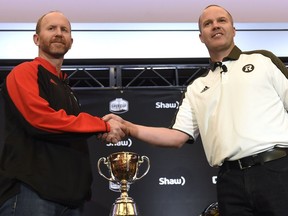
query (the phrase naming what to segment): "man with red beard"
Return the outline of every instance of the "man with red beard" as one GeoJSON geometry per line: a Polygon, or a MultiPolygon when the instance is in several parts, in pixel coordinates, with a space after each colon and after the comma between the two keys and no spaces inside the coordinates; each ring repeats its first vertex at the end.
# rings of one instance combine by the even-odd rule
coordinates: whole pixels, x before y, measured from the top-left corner
{"type": "Polygon", "coordinates": [[[125,127],[120,123],[114,120],[105,122],[100,118],[81,111],[79,104],[71,89],[65,81],[66,74],[61,71],[64,56],[71,47],[73,40],[71,34],[71,25],[67,18],[60,12],[54,11],[44,15],[38,20],[34,37],[34,43],[38,46],[39,54],[33,61],[21,63],[10,72],[5,81],[2,90],[5,102],[5,141],[2,155],[0,159],[0,215],[29,216],[79,216],[84,202],[90,197],[92,176],[87,142],[87,138],[104,133],[108,142],[116,143],[125,136],[125,127]]]}

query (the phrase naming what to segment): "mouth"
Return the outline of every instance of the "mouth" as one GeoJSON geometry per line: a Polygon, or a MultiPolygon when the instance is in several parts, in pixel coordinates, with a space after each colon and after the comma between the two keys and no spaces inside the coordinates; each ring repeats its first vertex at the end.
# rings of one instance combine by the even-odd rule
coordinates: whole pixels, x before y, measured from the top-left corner
{"type": "Polygon", "coordinates": [[[56,48],[61,48],[61,49],[65,47],[67,45],[65,43],[61,42],[52,42],[51,45],[56,48]]]}
{"type": "Polygon", "coordinates": [[[217,33],[212,35],[212,38],[217,38],[223,36],[223,33],[218,33],[220,32],[217,33]]]}
{"type": "Polygon", "coordinates": [[[61,44],[65,45],[65,41],[60,39],[55,39],[50,42],[56,44],[61,44]]]}
{"type": "Polygon", "coordinates": [[[57,44],[66,44],[64,42],[60,41],[52,41],[52,43],[57,44]]]}

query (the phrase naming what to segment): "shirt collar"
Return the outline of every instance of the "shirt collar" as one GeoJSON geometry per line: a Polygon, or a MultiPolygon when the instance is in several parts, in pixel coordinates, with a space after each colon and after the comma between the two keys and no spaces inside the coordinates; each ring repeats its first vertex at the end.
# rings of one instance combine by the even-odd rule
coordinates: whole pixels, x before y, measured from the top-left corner
{"type": "Polygon", "coordinates": [[[62,71],[58,74],[57,70],[56,69],[50,62],[45,59],[41,57],[36,57],[35,60],[36,61],[38,62],[51,73],[60,78],[61,79],[65,79],[67,78],[67,74],[66,73],[62,71]]]}
{"type": "MultiPolygon", "coordinates": [[[[226,61],[233,60],[231,61],[239,59],[240,56],[242,52],[237,46],[234,46],[232,50],[227,57],[223,58],[223,62],[226,61]]],[[[209,61],[210,68],[213,72],[217,67],[222,65],[222,62],[215,62],[211,61],[211,58],[209,61]]]]}

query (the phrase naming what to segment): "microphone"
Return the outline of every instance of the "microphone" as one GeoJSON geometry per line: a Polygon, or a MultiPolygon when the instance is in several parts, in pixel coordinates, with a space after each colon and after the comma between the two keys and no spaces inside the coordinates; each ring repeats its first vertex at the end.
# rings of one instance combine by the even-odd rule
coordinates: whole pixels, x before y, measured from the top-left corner
{"type": "Polygon", "coordinates": [[[213,71],[218,67],[220,67],[222,69],[221,74],[223,72],[227,72],[228,70],[226,65],[222,64],[222,62],[215,62],[213,65],[211,70],[213,71]]]}
{"type": "Polygon", "coordinates": [[[221,74],[223,72],[227,72],[228,70],[226,66],[227,65],[223,65],[223,63],[220,67],[222,68],[221,74]]]}

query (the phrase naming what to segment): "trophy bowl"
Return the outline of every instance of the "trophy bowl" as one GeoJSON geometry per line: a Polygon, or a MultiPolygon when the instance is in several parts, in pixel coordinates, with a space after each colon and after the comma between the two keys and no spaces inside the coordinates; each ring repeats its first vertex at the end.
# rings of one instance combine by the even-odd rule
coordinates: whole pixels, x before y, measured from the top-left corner
{"type": "Polygon", "coordinates": [[[119,182],[126,181],[130,183],[134,182],[135,181],[137,177],[136,177],[138,169],[139,163],[138,164],[139,158],[137,154],[129,152],[122,152],[120,153],[114,153],[109,156],[108,159],[110,163],[111,171],[115,181],[119,182]]]}
{"type": "Polygon", "coordinates": [[[128,196],[128,186],[144,177],[148,172],[150,168],[150,159],[146,156],[140,156],[136,153],[132,152],[117,152],[113,153],[107,157],[101,157],[98,161],[98,171],[100,175],[109,181],[120,185],[120,190],[121,194],[119,198],[117,198],[110,211],[110,216],[135,216],[139,215],[138,209],[133,199],[128,196]],[[144,173],[140,176],[138,176],[140,165],[145,161],[147,161],[147,167],[144,173]],[[105,176],[101,169],[101,162],[107,166],[110,176],[110,177],[105,176]]]}

